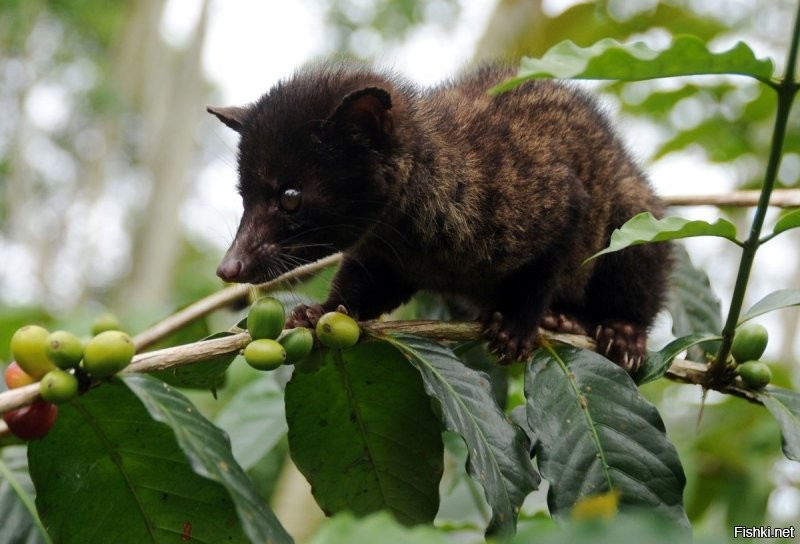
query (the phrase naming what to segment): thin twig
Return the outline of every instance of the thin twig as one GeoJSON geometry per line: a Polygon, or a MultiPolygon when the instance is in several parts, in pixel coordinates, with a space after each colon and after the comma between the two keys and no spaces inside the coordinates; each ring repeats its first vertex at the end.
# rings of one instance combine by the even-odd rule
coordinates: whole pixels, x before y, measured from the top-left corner
{"type": "Polygon", "coordinates": [[[139,354],[135,356],[131,364],[126,368],[125,372],[138,373],[148,373],[189,364],[198,363],[219,356],[237,352],[245,347],[251,340],[249,333],[243,332],[234,335],[211,339],[139,354]]]}
{"type": "MultiPolygon", "coordinates": [[[[687,206],[708,205],[720,207],[751,207],[757,205],[760,194],[760,190],[740,190],[722,193],[696,195],[678,195],[661,197],[666,204],[672,206],[687,206]]],[[[800,189],[777,189],[772,192],[769,203],[770,206],[782,208],[793,208],[800,207],[800,189]]]]}
{"type": "Polygon", "coordinates": [[[243,284],[233,285],[200,300],[173,314],[144,331],[132,338],[138,353],[190,323],[205,316],[214,311],[240,300],[254,290],[268,290],[289,282],[309,276],[341,260],[341,255],[337,253],[312,263],[307,264],[294,269],[268,282],[259,285],[243,284]]]}
{"type": "MultiPolygon", "coordinates": [[[[699,363],[692,361],[680,359],[675,359],[670,367],[665,374],[665,377],[673,381],[688,384],[700,385],[705,387],[707,385],[709,376],[709,364],[699,363]]],[[[738,377],[734,382],[719,388],[718,391],[735,396],[754,403],[761,404],[761,402],[753,391],[746,388],[738,377]]]]}
{"type": "Polygon", "coordinates": [[[22,406],[28,405],[39,399],[39,384],[36,383],[13,389],[0,393],[0,414],[22,406]]]}

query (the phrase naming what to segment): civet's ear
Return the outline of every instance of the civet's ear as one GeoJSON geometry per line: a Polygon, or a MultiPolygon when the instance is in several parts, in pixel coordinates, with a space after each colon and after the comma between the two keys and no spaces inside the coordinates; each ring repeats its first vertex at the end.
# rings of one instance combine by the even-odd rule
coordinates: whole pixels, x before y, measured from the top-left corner
{"type": "Polygon", "coordinates": [[[250,109],[246,107],[233,106],[231,107],[218,107],[208,106],[207,111],[215,116],[228,127],[240,133],[250,114],[250,109]]]}
{"type": "Polygon", "coordinates": [[[390,94],[385,90],[375,87],[368,87],[346,95],[329,119],[340,127],[347,126],[353,128],[369,137],[375,144],[393,132],[394,126],[393,116],[390,110],[392,106],[390,94]]]}

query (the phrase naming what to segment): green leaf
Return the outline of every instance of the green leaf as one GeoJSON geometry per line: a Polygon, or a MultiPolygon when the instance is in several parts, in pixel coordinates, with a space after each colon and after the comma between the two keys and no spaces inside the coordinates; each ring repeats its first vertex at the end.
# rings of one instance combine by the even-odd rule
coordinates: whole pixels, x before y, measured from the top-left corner
{"type": "Polygon", "coordinates": [[[774,291],[767,295],[755,304],[739,318],[739,325],[760,315],[779,309],[800,305],[800,290],[788,289],[774,291]]]}
{"type": "Polygon", "coordinates": [[[137,396],[154,420],[165,423],[174,435],[178,445],[189,462],[193,471],[201,476],[219,484],[227,491],[234,504],[242,527],[251,541],[276,543],[291,543],[292,539],[285,531],[271,511],[266,506],[244,471],[234,459],[227,436],[198,412],[196,408],[187,398],[167,384],[145,375],[129,374],[123,377],[125,384],[137,396]]]}
{"type": "Polygon", "coordinates": [[[2,512],[2,523],[0,523],[0,542],[33,544],[51,541],[39,519],[34,502],[34,496],[35,490],[28,471],[27,459],[25,446],[9,446],[0,450],[0,512],[2,512]]]}
{"type": "Polygon", "coordinates": [[[232,446],[233,455],[244,469],[248,470],[264,457],[286,434],[288,428],[286,423],[283,390],[276,381],[274,373],[261,373],[257,378],[239,390],[236,395],[217,415],[215,423],[229,435],[232,446]]]}
{"type": "Polygon", "coordinates": [[[536,519],[534,523],[527,523],[508,544],[587,544],[608,543],[671,544],[678,542],[694,542],[705,544],[730,544],[728,537],[721,535],[704,535],[700,538],[694,539],[685,535],[676,535],[673,527],[645,510],[616,515],[613,519],[595,519],[553,527],[547,520],[536,519]]]}
{"type": "Polygon", "coordinates": [[[685,476],[675,448],[667,439],[663,423],[656,409],[644,399],[626,372],[598,354],[572,347],[561,347],[539,351],[526,369],[525,380],[529,422],[538,439],[536,450],[538,464],[543,476],[550,484],[548,499],[551,515],[564,521],[578,500],[615,489],[620,492],[620,509],[648,510],[681,528],[690,529],[682,504],[685,476]]]}
{"type": "Polygon", "coordinates": [[[491,359],[486,349],[484,342],[472,341],[454,347],[453,351],[463,364],[475,371],[481,372],[487,376],[490,382],[494,397],[498,405],[502,407],[507,406],[509,390],[509,367],[499,365],[491,359]]]}
{"type": "Polygon", "coordinates": [[[674,216],[657,219],[649,212],[642,212],[633,217],[620,227],[612,232],[609,245],[607,248],[591,256],[587,261],[602,255],[640,244],[647,243],[673,240],[698,236],[715,236],[725,238],[738,244],[736,237],[736,228],[731,222],[721,218],[714,223],[710,223],[700,220],[691,220],[674,216]]]}
{"type": "Polygon", "coordinates": [[[492,515],[487,532],[502,535],[514,533],[517,514],[526,496],[538,487],[540,479],[532,464],[527,446],[528,441],[523,431],[510,423],[494,399],[489,381],[484,374],[465,367],[452,351],[433,341],[404,334],[394,336],[390,341],[408,357],[421,374],[427,393],[438,401],[446,428],[461,435],[468,445],[468,473],[483,486],[487,502],[492,509],[492,515]]]}
{"type": "Polygon", "coordinates": [[[431,527],[419,527],[411,528],[401,525],[386,513],[377,513],[361,519],[357,519],[350,514],[343,512],[326,521],[308,544],[354,544],[391,543],[414,544],[448,544],[452,541],[446,534],[431,527]]]}
{"type": "Polygon", "coordinates": [[[742,120],[732,120],[721,115],[714,115],[691,128],[677,132],[674,136],[659,144],[653,158],[657,160],[671,153],[699,146],[704,150],[707,158],[711,161],[719,163],[725,163],[733,161],[745,155],[759,152],[754,148],[759,142],[753,142],[753,124],[742,120]]]}
{"type": "Polygon", "coordinates": [[[739,42],[728,51],[717,53],[710,52],[703,40],[693,36],[684,35],[675,37],[669,48],[660,51],[652,49],[643,42],[624,44],[612,39],[603,39],[586,48],[578,47],[569,39],[554,46],[539,59],[524,58],[516,76],[493,88],[491,92],[495,93],[509,90],[530,79],[537,78],[586,79],[608,79],[629,81],[702,74],[734,74],[750,76],[766,82],[772,77],[774,69],[771,59],[757,59],[751,49],[744,42],[739,42]]]}
{"type": "MultiPolygon", "coordinates": [[[[700,100],[707,100],[721,103],[727,93],[735,91],[737,87],[728,82],[724,82],[714,85],[703,85],[685,84],[676,89],[651,91],[641,102],[632,103],[628,102],[623,103],[624,112],[645,116],[653,120],[662,120],[669,117],[678,103],[688,98],[696,98],[700,100]]],[[[623,86],[631,83],[615,84],[617,92],[622,92],[623,86]]]]}
{"type": "MultiPolygon", "coordinates": [[[[223,384],[226,371],[236,356],[236,352],[222,355],[201,361],[197,361],[189,365],[183,365],[155,372],[151,374],[173,386],[186,388],[215,390],[223,384]]],[[[207,340],[229,336],[233,334],[229,332],[219,332],[202,339],[207,340]]]]}
{"type": "MultiPolygon", "coordinates": [[[[628,13],[622,18],[609,14],[609,3],[581,2],[568,8],[551,18],[542,13],[525,21],[518,21],[524,26],[511,34],[518,35],[502,47],[509,54],[523,52],[532,56],[541,56],[552,46],[566,39],[573,39],[578,45],[587,46],[603,38],[627,39],[631,36],[653,27],[654,21],[658,21],[658,26],[669,30],[673,35],[684,34],[691,34],[707,40],[730,30],[719,21],[698,14],[686,5],[658,2],[643,10],[639,10],[634,14],[628,13]]],[[[497,8],[504,11],[512,17],[522,5],[503,4],[497,8]]]]}
{"type": "Polygon", "coordinates": [[[682,352],[698,344],[705,342],[722,340],[720,336],[710,333],[696,333],[674,340],[657,352],[650,352],[645,363],[634,378],[635,382],[640,385],[657,379],[663,376],[671,365],[673,360],[682,352]]]}
{"type": "MultiPolygon", "coordinates": [[[[707,274],[702,270],[694,266],[685,248],[679,244],[674,244],[672,248],[673,252],[673,264],[670,276],[670,290],[667,303],[667,308],[672,317],[672,333],[677,337],[689,336],[695,333],[716,333],[722,329],[722,318],[720,301],[712,289],[707,274]]],[[[717,353],[717,344],[713,342],[707,346],[690,348],[689,359],[703,362],[707,352],[717,353]]]]}
{"type": "Polygon", "coordinates": [[[757,396],[777,421],[781,429],[783,451],[786,457],[795,461],[800,461],[800,393],[792,391],[773,387],[769,387],[763,391],[757,392],[757,396]]]}
{"type": "MultiPolygon", "coordinates": [[[[154,421],[132,392],[118,381],[93,390],[74,401],[60,406],[57,423],[46,437],[28,445],[30,473],[37,492],[36,504],[43,522],[55,541],[65,543],[98,541],[119,543],[174,542],[186,536],[200,542],[248,542],[238,522],[234,505],[225,489],[213,481],[199,476],[192,468],[177,443],[170,427],[154,421]]],[[[169,386],[150,378],[158,389],[169,386]]]]}
{"type": "Polygon", "coordinates": [[[292,459],[311,484],[314,496],[321,508],[328,514],[346,511],[362,516],[381,510],[390,510],[399,521],[407,524],[432,522],[439,504],[438,487],[443,468],[443,448],[439,423],[433,412],[418,375],[401,353],[385,342],[373,341],[362,343],[343,351],[331,350],[316,373],[295,372],[286,389],[286,416],[289,427],[289,445],[292,459]]]}
{"type": "Polygon", "coordinates": [[[777,234],[791,229],[800,227],[800,210],[795,210],[782,216],[776,223],[773,230],[773,234],[777,235],[777,234]]]}

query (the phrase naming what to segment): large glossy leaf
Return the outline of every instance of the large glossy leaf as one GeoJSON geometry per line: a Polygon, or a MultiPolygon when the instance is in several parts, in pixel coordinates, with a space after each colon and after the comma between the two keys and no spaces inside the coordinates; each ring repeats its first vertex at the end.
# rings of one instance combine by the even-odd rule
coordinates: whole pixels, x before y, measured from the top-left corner
{"type": "Polygon", "coordinates": [[[273,373],[263,373],[256,379],[239,390],[236,395],[217,415],[215,423],[229,434],[234,456],[242,467],[246,470],[252,467],[260,460],[285,436],[288,429],[284,411],[284,398],[283,389],[278,384],[273,373]]]}
{"type": "Polygon", "coordinates": [[[781,429],[783,451],[786,457],[795,461],[800,461],[800,393],[774,387],[770,387],[756,394],[777,421],[781,429]]]}
{"type": "Polygon", "coordinates": [[[539,59],[524,58],[515,77],[494,88],[492,92],[502,92],[513,88],[530,78],[541,78],[639,80],[699,74],[736,74],[750,76],[760,80],[770,80],[775,67],[770,59],[757,59],[751,49],[741,41],[729,50],[718,53],[711,52],[703,41],[697,37],[684,35],[675,37],[671,45],[665,50],[654,50],[643,42],[624,44],[612,39],[603,39],[588,47],[582,48],[567,40],[555,45],[539,59]]]}
{"type": "Polygon", "coordinates": [[[657,219],[649,212],[642,212],[629,220],[619,228],[614,230],[611,235],[609,246],[588,259],[590,260],[602,255],[640,244],[647,243],[673,240],[699,236],[713,236],[725,238],[738,243],[736,239],[736,227],[730,222],[721,218],[713,223],[700,220],[691,220],[674,216],[657,219]]]}
{"type": "Polygon", "coordinates": [[[34,487],[28,472],[26,446],[10,446],[0,450],[0,498],[0,520],[0,542],[9,543],[30,544],[47,543],[51,542],[39,519],[34,502],[34,487]]]}
{"type": "Polygon", "coordinates": [[[657,379],[663,376],[671,365],[673,360],[682,352],[698,344],[713,341],[717,341],[722,338],[717,335],[709,333],[696,333],[679,338],[671,342],[657,352],[650,352],[645,363],[635,377],[636,383],[641,385],[657,379]]]}
{"type": "Polygon", "coordinates": [[[194,472],[208,481],[220,484],[227,492],[232,500],[241,525],[250,541],[276,543],[291,543],[292,539],[285,531],[271,511],[266,506],[244,471],[233,457],[229,441],[225,433],[201,415],[187,398],[167,384],[145,375],[130,374],[123,377],[125,383],[147,409],[151,418],[167,425],[194,472]]]}
{"type": "Polygon", "coordinates": [[[800,290],[788,289],[775,291],[765,296],[744,313],[739,319],[739,325],[760,315],[779,309],[800,305],[800,290]]]}
{"type": "MultiPolygon", "coordinates": [[[[30,473],[37,490],[36,504],[43,522],[55,541],[66,543],[98,542],[133,543],[174,542],[184,537],[201,542],[248,542],[237,519],[235,507],[225,488],[195,473],[176,442],[173,432],[168,426],[153,420],[137,398],[127,387],[118,382],[91,391],[77,400],[61,406],[57,423],[44,439],[31,442],[28,449],[30,473]]],[[[149,379],[159,387],[166,387],[161,382],[149,379]]]]}
{"type": "Polygon", "coordinates": [[[542,475],[550,484],[548,499],[551,514],[558,519],[566,519],[578,500],[614,489],[620,492],[620,509],[648,510],[681,528],[689,529],[689,524],[681,502],[685,476],[675,448],[667,439],[663,423],[656,409],[644,399],[629,376],[619,367],[593,352],[572,347],[539,350],[526,370],[526,389],[529,422],[537,436],[536,455],[542,475]]]}
{"type": "Polygon", "coordinates": [[[438,487],[443,468],[443,449],[440,426],[417,373],[400,352],[385,342],[371,341],[343,351],[331,350],[317,371],[309,373],[295,372],[286,389],[286,415],[289,426],[289,448],[294,462],[311,484],[314,496],[325,513],[348,511],[360,516],[388,509],[402,523],[429,523],[435,518],[439,502],[438,487]]]}
{"type": "Polygon", "coordinates": [[[417,368],[422,376],[426,392],[438,401],[446,428],[462,436],[469,447],[468,473],[483,486],[487,502],[492,509],[492,516],[487,532],[507,535],[514,532],[518,512],[526,496],[538,487],[540,478],[531,464],[527,438],[522,430],[510,423],[494,399],[489,381],[484,374],[465,367],[450,350],[435,342],[409,335],[396,335],[393,341],[417,368]]]}

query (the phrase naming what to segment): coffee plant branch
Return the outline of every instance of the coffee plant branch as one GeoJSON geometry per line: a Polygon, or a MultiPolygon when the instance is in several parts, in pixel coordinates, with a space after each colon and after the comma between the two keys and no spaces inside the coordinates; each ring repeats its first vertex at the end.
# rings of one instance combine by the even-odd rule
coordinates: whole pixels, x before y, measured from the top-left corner
{"type": "MultiPolygon", "coordinates": [[[[341,254],[336,254],[297,268],[261,285],[233,285],[200,300],[173,314],[132,338],[138,353],[190,323],[226,306],[241,300],[252,292],[267,291],[312,275],[340,260],[341,254]]],[[[202,361],[218,355],[232,353],[242,349],[250,340],[249,333],[240,332],[231,336],[136,354],[127,372],[149,372],[202,361]]],[[[412,321],[373,321],[360,323],[367,333],[377,336],[391,332],[412,334],[440,340],[457,341],[479,340],[480,335],[479,324],[470,322],[412,321]]],[[[760,191],[734,191],[722,194],[666,196],[662,198],[669,206],[711,205],[725,207],[752,206],[758,203],[760,191]]],[[[707,385],[707,364],[676,359],[665,375],[669,379],[683,383],[707,385]]],[[[0,413],[30,404],[39,398],[37,383],[0,393],[0,413]]],[[[769,205],[783,208],[800,207],[800,189],[777,189],[772,194],[769,205]]],[[[565,343],[588,349],[595,349],[594,340],[584,336],[555,334],[542,330],[542,337],[549,341],[565,343]]],[[[733,384],[721,388],[722,392],[743,398],[752,402],[759,402],[753,393],[733,384]]],[[[3,425],[0,421],[0,434],[3,434],[3,425]]]]}
{"type": "MultiPolygon", "coordinates": [[[[238,352],[250,342],[250,335],[245,331],[220,338],[210,339],[149,352],[137,354],[125,372],[147,373],[190,364],[200,364],[204,361],[218,356],[238,352]]],[[[407,333],[442,341],[458,342],[480,340],[480,324],[473,322],[418,321],[368,321],[359,323],[366,334],[377,337],[391,333],[407,333]]],[[[705,385],[707,365],[677,358],[665,375],[668,379],[684,383],[705,385]]],[[[39,383],[0,393],[0,414],[34,402],[39,398],[39,383]]],[[[540,329],[541,337],[545,342],[564,343],[587,349],[595,349],[594,340],[581,335],[556,334],[540,329]]],[[[719,390],[753,402],[758,402],[756,396],[747,389],[729,385],[719,390]]]]}

